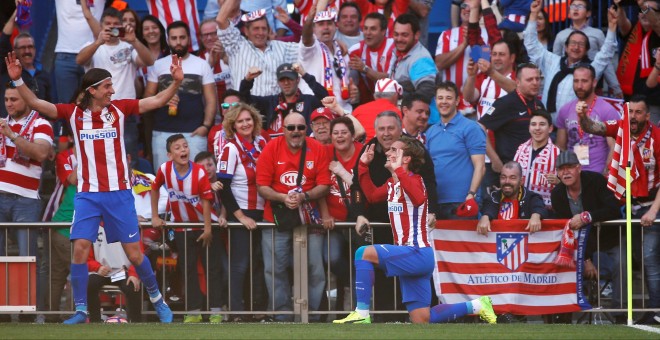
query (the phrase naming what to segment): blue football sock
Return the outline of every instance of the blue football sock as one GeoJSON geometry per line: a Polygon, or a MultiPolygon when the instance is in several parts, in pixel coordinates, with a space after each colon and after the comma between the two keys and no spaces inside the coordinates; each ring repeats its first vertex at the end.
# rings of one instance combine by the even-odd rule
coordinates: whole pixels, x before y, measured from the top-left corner
{"type": "Polygon", "coordinates": [[[75,310],[87,312],[87,298],[88,276],[88,267],[86,263],[82,264],[76,264],[72,263],[70,267],[71,269],[71,280],[75,310]]]}
{"type": "Polygon", "coordinates": [[[430,313],[430,323],[441,323],[453,321],[463,316],[468,315],[472,308],[466,303],[458,303],[454,304],[440,304],[435,306],[431,308],[430,313]]]}
{"type": "Polygon", "coordinates": [[[357,303],[356,308],[362,310],[369,310],[374,280],[374,267],[372,263],[367,261],[355,258],[355,268],[356,272],[355,281],[356,295],[357,303]]]}
{"type": "Polygon", "coordinates": [[[152,302],[156,302],[161,296],[158,286],[157,281],[149,260],[145,255],[141,264],[135,267],[137,273],[140,279],[143,283],[147,291],[152,302]]]}

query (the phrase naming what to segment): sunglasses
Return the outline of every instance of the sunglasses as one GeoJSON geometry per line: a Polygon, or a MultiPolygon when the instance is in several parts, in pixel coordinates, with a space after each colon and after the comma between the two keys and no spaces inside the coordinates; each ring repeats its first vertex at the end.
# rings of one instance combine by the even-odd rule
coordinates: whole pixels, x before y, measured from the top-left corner
{"type": "Polygon", "coordinates": [[[306,125],[301,124],[295,125],[291,124],[293,125],[286,125],[285,127],[287,131],[291,131],[292,132],[296,130],[296,129],[299,131],[305,131],[306,129],[306,125]]]}
{"type": "Polygon", "coordinates": [[[660,9],[656,9],[649,6],[645,4],[645,7],[647,8],[641,8],[641,13],[645,15],[651,10],[654,12],[660,12],[660,9]]]}
{"type": "Polygon", "coordinates": [[[221,105],[222,109],[229,109],[230,107],[234,107],[239,105],[239,102],[235,102],[233,103],[222,103],[221,105]]]}

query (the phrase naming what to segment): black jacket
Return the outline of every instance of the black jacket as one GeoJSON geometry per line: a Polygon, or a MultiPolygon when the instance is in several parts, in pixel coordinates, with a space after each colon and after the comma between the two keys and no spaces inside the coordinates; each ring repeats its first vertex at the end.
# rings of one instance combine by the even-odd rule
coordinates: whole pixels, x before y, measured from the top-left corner
{"type": "MultiPolygon", "coordinates": [[[[309,126],[312,112],[316,109],[322,106],[321,100],[329,95],[326,89],[318,83],[313,75],[306,73],[302,78],[309,86],[313,90],[314,95],[303,94],[298,98],[298,102],[294,104],[288,104],[287,114],[293,110],[299,112],[305,117],[307,125],[309,126]]],[[[243,79],[240,84],[239,92],[247,102],[255,106],[260,112],[263,118],[263,128],[267,129],[276,116],[275,110],[279,103],[279,95],[263,96],[255,96],[251,95],[251,90],[255,82],[243,79]]],[[[308,128],[308,134],[312,131],[308,128]]]]}
{"type": "MultiPolygon", "coordinates": [[[[366,199],[359,185],[358,170],[358,165],[356,162],[353,172],[354,175],[351,187],[351,194],[352,202],[350,214],[355,217],[361,215],[367,217],[370,221],[389,223],[389,218],[387,206],[387,201],[380,202],[373,204],[369,203],[369,210],[366,209],[366,199]],[[356,202],[355,196],[360,195],[360,201],[356,202]]],[[[384,184],[391,176],[390,171],[384,167],[386,162],[385,152],[374,136],[360,151],[360,157],[368,145],[376,144],[373,161],[369,165],[369,171],[373,184],[378,187],[384,184]]],[[[435,175],[433,162],[427,150],[425,153],[425,163],[420,172],[426,188],[429,207],[428,212],[437,214],[437,195],[435,175]]]]}
{"type": "MultiPolygon", "coordinates": [[[[531,191],[524,187],[521,187],[522,193],[522,198],[519,202],[518,214],[517,219],[529,219],[533,213],[539,213],[542,219],[548,217],[548,211],[545,207],[544,201],[540,195],[531,191]]],[[[490,197],[485,197],[483,200],[483,204],[481,213],[489,217],[491,221],[497,219],[499,214],[501,194],[501,190],[498,190],[491,193],[490,197]]]]}
{"type": "MultiPolygon", "coordinates": [[[[588,211],[591,215],[593,223],[621,218],[620,206],[612,191],[607,188],[607,181],[601,174],[589,171],[581,171],[580,177],[581,185],[581,198],[584,211],[588,211]]],[[[574,215],[571,211],[566,187],[562,182],[553,189],[551,194],[552,206],[556,218],[569,219],[574,215]]],[[[600,239],[600,249],[605,250],[610,249],[619,244],[619,233],[618,228],[607,226],[601,228],[600,239]]],[[[585,258],[590,258],[596,249],[597,239],[596,228],[591,228],[587,243],[587,247],[585,258]]]]}

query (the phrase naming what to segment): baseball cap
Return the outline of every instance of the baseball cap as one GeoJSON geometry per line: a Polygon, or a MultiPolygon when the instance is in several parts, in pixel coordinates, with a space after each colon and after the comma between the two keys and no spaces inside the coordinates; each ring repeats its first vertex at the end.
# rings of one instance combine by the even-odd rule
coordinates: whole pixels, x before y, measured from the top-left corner
{"type": "Polygon", "coordinates": [[[331,121],[335,118],[336,118],[336,116],[333,111],[328,108],[324,107],[320,107],[313,111],[313,112],[311,116],[311,121],[314,121],[315,119],[323,117],[331,121]]]}
{"type": "Polygon", "coordinates": [[[581,164],[580,163],[576,154],[576,153],[570,150],[568,150],[560,153],[556,161],[556,167],[557,169],[564,165],[579,164],[581,164]]]}
{"type": "Polygon", "coordinates": [[[284,63],[279,66],[276,71],[278,81],[279,79],[287,77],[285,78],[294,79],[292,80],[298,79],[298,73],[293,70],[293,67],[291,63],[284,63]]]}
{"type": "Polygon", "coordinates": [[[477,202],[474,198],[470,198],[472,199],[467,200],[456,209],[456,215],[462,217],[472,217],[477,215],[479,211],[479,208],[477,202]]]}
{"type": "Polygon", "coordinates": [[[313,21],[314,23],[322,21],[328,21],[330,20],[335,21],[337,14],[338,13],[334,10],[330,10],[326,11],[323,11],[317,12],[315,16],[313,21]]]}
{"type": "Polygon", "coordinates": [[[396,93],[401,96],[403,92],[402,88],[399,83],[395,80],[387,78],[384,78],[377,81],[375,87],[375,92],[378,93],[386,93],[390,92],[392,93],[396,93]]]}

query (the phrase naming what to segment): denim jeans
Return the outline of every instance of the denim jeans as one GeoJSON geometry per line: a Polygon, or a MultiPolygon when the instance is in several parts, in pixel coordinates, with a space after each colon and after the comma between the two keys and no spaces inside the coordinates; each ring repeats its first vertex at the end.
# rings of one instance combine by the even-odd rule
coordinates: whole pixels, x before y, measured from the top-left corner
{"type": "MultiPolygon", "coordinates": [[[[39,222],[42,204],[39,199],[26,198],[15,194],[0,192],[0,222],[39,222]]],[[[34,228],[2,228],[0,231],[0,256],[6,256],[6,232],[15,235],[19,250],[19,256],[37,256],[37,243],[38,231],[34,228]]]]}
{"type": "MultiPolygon", "coordinates": [[[[660,225],[654,224],[649,227],[642,227],[643,239],[642,249],[646,281],[649,295],[649,301],[645,308],[656,308],[660,307],[660,225]]],[[[649,207],[644,207],[637,211],[634,218],[640,218],[648,211],[649,207]]],[[[660,214],[658,214],[657,219],[660,214]]]]}
{"type": "MultiPolygon", "coordinates": [[[[261,230],[258,229],[251,232],[245,228],[233,228],[229,230],[230,260],[229,266],[230,278],[230,290],[229,307],[231,311],[245,311],[244,299],[246,302],[252,302],[252,308],[257,308],[261,301],[258,301],[261,294],[265,291],[265,287],[263,269],[263,264],[257,263],[263,261],[260,248],[261,238],[261,230]],[[248,275],[250,268],[250,258],[252,258],[253,264],[252,268],[261,268],[261,273],[252,272],[252,279],[250,280],[248,275]],[[247,296],[244,292],[245,283],[250,284],[252,281],[251,292],[247,296]],[[254,301],[250,301],[250,296],[252,297],[254,301]]],[[[263,211],[259,210],[243,210],[244,214],[258,222],[262,220],[263,211]]]]}
{"type": "MultiPolygon", "coordinates": [[[[293,311],[291,290],[292,286],[289,277],[288,270],[292,265],[293,252],[292,235],[291,231],[280,232],[272,228],[264,228],[262,232],[262,246],[264,261],[264,271],[266,284],[269,295],[268,309],[275,311],[293,311]]],[[[323,268],[323,257],[321,253],[323,239],[323,235],[310,233],[308,237],[308,291],[309,297],[308,301],[309,311],[317,311],[325,288],[325,276],[323,268]]],[[[292,315],[278,315],[274,317],[279,321],[292,321],[292,315]]]]}
{"type": "Polygon", "coordinates": [[[55,84],[57,93],[57,103],[69,103],[76,91],[79,87],[84,73],[84,69],[76,63],[76,58],[77,54],[71,53],[56,53],[53,71],[56,82],[55,84]]]}
{"type": "MultiPolygon", "coordinates": [[[[168,160],[166,146],[166,139],[179,132],[169,132],[155,131],[154,129],[152,137],[152,144],[153,166],[156,174],[159,167],[168,160]]],[[[189,157],[192,160],[199,152],[207,150],[207,137],[197,136],[191,137],[189,133],[182,133],[186,139],[190,150],[189,157]]]]}
{"type": "Polygon", "coordinates": [[[594,252],[592,256],[593,265],[599,270],[599,277],[611,280],[612,289],[611,308],[622,308],[627,305],[626,302],[627,283],[625,274],[627,269],[626,261],[620,261],[626,257],[626,240],[622,238],[623,247],[616,246],[607,250],[602,250],[599,252],[594,252]]]}

